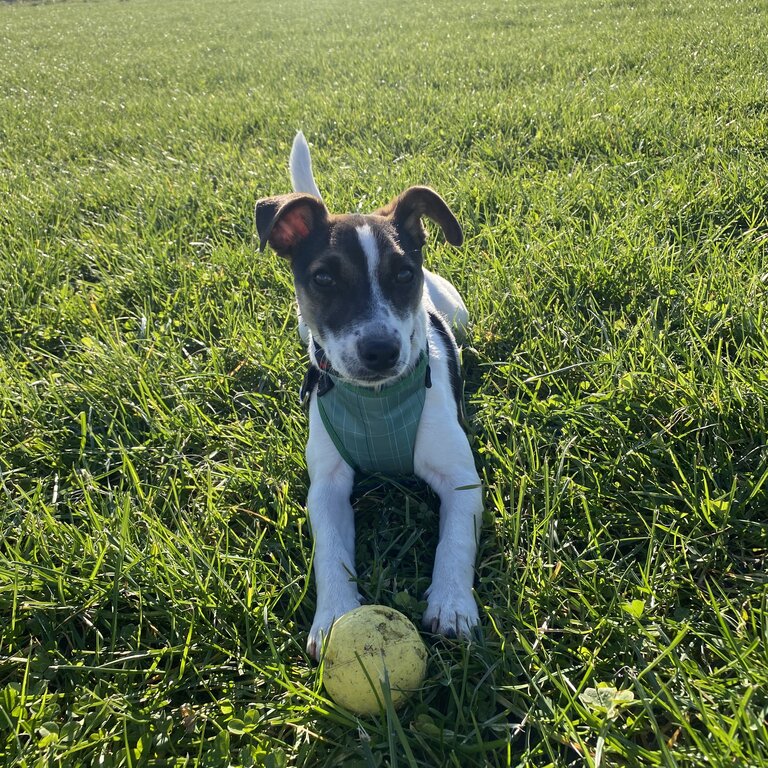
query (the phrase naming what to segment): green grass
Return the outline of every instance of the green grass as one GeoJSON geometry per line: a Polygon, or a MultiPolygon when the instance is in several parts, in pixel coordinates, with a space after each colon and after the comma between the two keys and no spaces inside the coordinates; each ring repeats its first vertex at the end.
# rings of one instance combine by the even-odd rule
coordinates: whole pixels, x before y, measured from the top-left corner
{"type": "MultiPolygon", "coordinates": [[[[768,79],[766,1],[570,0],[421,2],[106,0],[0,6],[0,764],[30,766],[567,766],[765,766],[768,762],[768,79]],[[447,197],[465,228],[467,245],[456,251],[433,238],[427,261],[461,288],[474,322],[465,358],[473,446],[486,487],[486,515],[476,581],[483,637],[470,646],[425,635],[431,654],[425,688],[399,713],[359,721],[324,698],[318,670],[303,650],[314,607],[303,451],[306,423],[296,398],[305,358],[296,333],[289,271],[273,253],[256,253],[251,213],[257,197],[288,191],[287,155],[296,128],[309,136],[320,186],[332,210],[371,209],[413,183],[429,183],[447,197]]],[[[420,620],[436,537],[436,507],[428,493],[392,488],[358,502],[358,560],[361,593],[420,620]]]]}

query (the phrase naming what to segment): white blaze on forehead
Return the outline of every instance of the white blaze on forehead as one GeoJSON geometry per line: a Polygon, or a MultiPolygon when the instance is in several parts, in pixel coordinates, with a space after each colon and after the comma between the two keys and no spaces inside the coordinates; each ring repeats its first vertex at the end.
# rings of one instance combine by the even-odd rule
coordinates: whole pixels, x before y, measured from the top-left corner
{"type": "Polygon", "coordinates": [[[369,225],[365,224],[356,228],[359,241],[367,262],[369,278],[372,288],[375,292],[378,287],[378,269],[380,257],[378,245],[374,234],[369,225]]]}

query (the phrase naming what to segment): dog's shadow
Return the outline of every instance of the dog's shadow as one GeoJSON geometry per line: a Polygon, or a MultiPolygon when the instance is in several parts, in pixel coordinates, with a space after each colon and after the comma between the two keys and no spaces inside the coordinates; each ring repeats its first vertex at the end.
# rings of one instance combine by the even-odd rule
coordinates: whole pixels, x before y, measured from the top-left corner
{"type": "Polygon", "coordinates": [[[438,537],[439,498],[426,483],[417,478],[388,479],[375,476],[361,476],[356,479],[352,500],[355,510],[358,589],[366,602],[400,605],[419,603],[430,583],[435,550],[438,537]]]}

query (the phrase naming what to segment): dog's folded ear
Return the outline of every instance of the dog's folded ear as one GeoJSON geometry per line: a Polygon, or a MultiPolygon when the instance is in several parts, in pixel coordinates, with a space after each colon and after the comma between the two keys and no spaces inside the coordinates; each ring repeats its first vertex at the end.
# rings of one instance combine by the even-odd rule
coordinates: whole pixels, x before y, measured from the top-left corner
{"type": "Polygon", "coordinates": [[[290,256],[296,247],[308,237],[318,227],[327,223],[329,213],[321,200],[312,195],[301,193],[292,193],[258,200],[255,207],[255,219],[259,240],[259,250],[263,251],[268,242],[280,256],[290,256]]]}
{"type": "Polygon", "coordinates": [[[426,239],[426,235],[420,219],[425,216],[440,225],[447,241],[454,246],[460,246],[463,241],[463,235],[461,227],[445,201],[431,188],[424,186],[412,186],[405,191],[377,213],[392,219],[395,225],[404,228],[422,247],[426,239]]]}

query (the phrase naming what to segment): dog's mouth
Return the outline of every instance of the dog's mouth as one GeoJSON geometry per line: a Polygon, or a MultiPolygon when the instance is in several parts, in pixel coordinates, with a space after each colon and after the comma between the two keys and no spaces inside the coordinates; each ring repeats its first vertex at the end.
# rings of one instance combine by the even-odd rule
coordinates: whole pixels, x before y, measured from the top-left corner
{"type": "Polygon", "coordinates": [[[365,386],[381,386],[393,382],[403,375],[407,367],[406,365],[398,364],[384,370],[372,370],[364,366],[359,365],[353,366],[347,366],[345,372],[337,372],[347,381],[365,386]]]}

